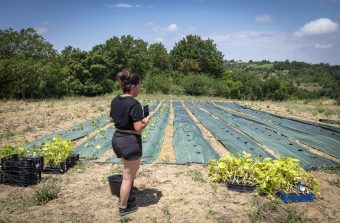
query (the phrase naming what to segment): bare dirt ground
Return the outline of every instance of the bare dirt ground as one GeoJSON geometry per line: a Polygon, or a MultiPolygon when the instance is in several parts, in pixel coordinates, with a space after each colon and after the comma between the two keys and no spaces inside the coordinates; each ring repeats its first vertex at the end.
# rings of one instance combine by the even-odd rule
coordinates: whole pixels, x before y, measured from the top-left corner
{"type": "MultiPolygon", "coordinates": [[[[83,161],[63,175],[43,174],[40,184],[24,188],[6,185],[0,185],[0,222],[289,222],[340,222],[340,170],[318,170],[312,172],[320,183],[320,195],[314,202],[308,203],[284,204],[276,200],[272,201],[255,193],[241,193],[230,191],[222,184],[214,184],[209,181],[207,169],[207,165],[169,165],[175,159],[172,149],[173,111],[170,111],[170,117],[158,163],[141,166],[134,184],[134,191],[139,207],[138,211],[121,218],[118,214],[116,205],[118,198],[111,195],[107,178],[122,167],[118,164],[100,164],[93,161],[83,161]],[[38,192],[43,192],[47,189],[56,190],[57,198],[43,204],[37,202],[38,192]]],[[[57,131],[90,118],[108,114],[112,94],[103,97],[93,98],[69,98],[61,100],[27,101],[0,101],[0,146],[8,144],[15,145],[26,139],[30,141],[41,136],[57,131]]],[[[340,107],[334,104],[324,105],[314,101],[306,103],[294,102],[288,110],[285,104],[265,102],[242,102],[245,104],[271,112],[277,112],[281,115],[285,115],[315,121],[319,118],[326,118],[339,119],[339,113],[340,107]],[[314,117],[315,109],[323,108],[326,112],[328,108],[335,112],[322,113],[318,112],[318,118],[314,117]]],[[[219,143],[205,130],[203,126],[199,126],[208,141],[217,147],[219,152],[223,153],[219,143]]],[[[105,156],[110,156],[113,152],[109,150],[105,156]]],[[[146,95],[145,100],[153,97],[146,95]]]]}

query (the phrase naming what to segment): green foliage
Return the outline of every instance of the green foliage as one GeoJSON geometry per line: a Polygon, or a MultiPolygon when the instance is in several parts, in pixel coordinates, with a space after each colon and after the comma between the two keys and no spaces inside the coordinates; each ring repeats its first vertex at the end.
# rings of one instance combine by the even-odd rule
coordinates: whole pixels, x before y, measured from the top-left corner
{"type": "Polygon", "coordinates": [[[192,180],[199,183],[206,183],[206,181],[205,181],[201,172],[197,170],[189,170],[187,175],[192,177],[192,180]]]}
{"type": "Polygon", "coordinates": [[[209,175],[212,182],[224,182],[241,183],[251,185],[258,185],[257,190],[260,194],[270,195],[274,195],[278,192],[293,193],[308,193],[312,191],[316,196],[318,193],[319,187],[318,183],[312,174],[308,173],[298,165],[299,160],[291,158],[280,158],[276,160],[272,160],[271,158],[266,158],[262,160],[258,159],[253,160],[250,154],[244,153],[238,156],[238,158],[234,156],[224,156],[219,161],[213,160],[210,163],[208,167],[209,175]],[[304,185],[304,187],[297,186],[300,184],[304,185]]]}
{"type": "Polygon", "coordinates": [[[212,79],[204,75],[198,74],[199,75],[189,74],[182,79],[182,83],[181,84],[183,87],[186,94],[198,96],[201,95],[207,95],[211,94],[210,89],[211,91],[212,82],[213,84],[212,79]]]}
{"type": "Polygon", "coordinates": [[[170,56],[172,65],[174,70],[178,70],[187,73],[196,73],[201,72],[213,77],[221,77],[223,72],[223,56],[221,52],[217,50],[216,46],[211,39],[206,40],[202,40],[200,36],[192,35],[188,35],[180,41],[176,43],[174,47],[170,52],[170,56]]]}
{"type": "Polygon", "coordinates": [[[1,147],[0,148],[0,159],[6,157],[10,157],[15,154],[19,154],[21,156],[25,156],[29,153],[28,152],[27,148],[19,146],[20,147],[14,147],[9,145],[5,145],[1,147]]]}
{"type": "Polygon", "coordinates": [[[229,98],[257,100],[272,100],[303,99],[321,97],[329,97],[340,101],[340,65],[332,66],[323,63],[317,64],[310,64],[295,61],[271,62],[265,60],[257,62],[253,61],[247,63],[231,61],[223,61],[223,56],[211,39],[204,40],[198,35],[189,35],[179,41],[169,53],[161,42],[149,45],[144,40],[134,38],[130,35],[110,38],[105,43],[94,46],[89,52],[68,46],[59,53],[32,28],[16,31],[12,29],[0,30],[0,98],[38,98],[71,96],[76,95],[93,96],[111,93],[120,88],[115,76],[121,69],[127,69],[140,75],[145,82],[144,90],[148,93],[161,92],[165,94],[180,94],[218,96],[229,98]],[[303,89],[305,84],[312,83],[317,84],[318,88],[303,89]],[[199,89],[202,85],[202,80],[207,82],[203,89],[199,89]],[[183,77],[190,76],[192,80],[183,77]]]}
{"type": "Polygon", "coordinates": [[[58,166],[62,162],[72,155],[73,151],[73,146],[70,140],[63,140],[59,137],[54,137],[51,141],[47,141],[43,143],[41,150],[41,156],[44,157],[44,163],[48,165],[54,165],[58,166]]]}
{"type": "Polygon", "coordinates": [[[155,93],[160,92],[166,94],[168,94],[170,90],[171,84],[170,80],[169,79],[166,75],[166,74],[161,73],[159,74],[149,74],[143,82],[143,87],[146,91],[146,93],[155,93]]]}
{"type": "Polygon", "coordinates": [[[306,218],[304,214],[304,212],[300,211],[294,206],[287,206],[278,201],[274,200],[266,201],[261,201],[257,198],[254,198],[252,202],[256,209],[254,212],[249,214],[250,221],[255,223],[256,222],[289,223],[293,223],[306,222],[306,218]]]}
{"type": "Polygon", "coordinates": [[[58,193],[60,192],[61,184],[60,179],[56,177],[51,177],[53,178],[48,178],[42,182],[42,183],[39,187],[35,189],[35,195],[34,200],[36,204],[40,205],[45,204],[50,201],[55,199],[58,198],[58,193]]]}
{"type": "Polygon", "coordinates": [[[164,71],[169,69],[171,67],[169,55],[166,49],[162,43],[153,43],[155,44],[151,44],[148,49],[148,54],[150,58],[152,67],[160,71],[164,71]]]}

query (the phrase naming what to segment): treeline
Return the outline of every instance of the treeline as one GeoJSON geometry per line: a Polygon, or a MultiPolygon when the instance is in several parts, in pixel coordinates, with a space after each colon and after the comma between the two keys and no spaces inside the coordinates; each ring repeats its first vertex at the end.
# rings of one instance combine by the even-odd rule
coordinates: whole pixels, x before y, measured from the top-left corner
{"type": "Polygon", "coordinates": [[[95,46],[89,51],[85,51],[69,46],[64,48],[60,53],[32,28],[16,31],[12,29],[0,30],[0,98],[18,98],[16,99],[58,97],[78,95],[93,96],[105,94],[120,89],[115,76],[121,69],[127,69],[140,75],[143,79],[142,90],[147,93],[182,94],[216,96],[239,99],[263,100],[268,99],[275,100],[314,98],[325,96],[339,99],[340,95],[339,89],[340,67],[326,64],[309,64],[295,61],[273,62],[265,61],[244,63],[240,61],[225,61],[222,54],[211,39],[204,40],[199,36],[189,35],[177,42],[169,53],[162,43],[149,44],[141,39],[136,39],[131,36],[113,37],[109,39],[104,43],[95,46]],[[319,83],[319,88],[313,91],[301,88],[301,83],[319,83]]]}

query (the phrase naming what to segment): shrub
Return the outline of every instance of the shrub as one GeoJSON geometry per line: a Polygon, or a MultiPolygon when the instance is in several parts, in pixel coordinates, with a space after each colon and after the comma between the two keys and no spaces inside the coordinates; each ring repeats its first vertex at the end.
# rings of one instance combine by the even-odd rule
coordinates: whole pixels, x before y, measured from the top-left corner
{"type": "Polygon", "coordinates": [[[201,95],[208,95],[212,85],[213,80],[210,78],[204,75],[199,74],[197,75],[189,74],[191,75],[185,76],[182,80],[182,85],[186,94],[198,96],[201,95]]]}

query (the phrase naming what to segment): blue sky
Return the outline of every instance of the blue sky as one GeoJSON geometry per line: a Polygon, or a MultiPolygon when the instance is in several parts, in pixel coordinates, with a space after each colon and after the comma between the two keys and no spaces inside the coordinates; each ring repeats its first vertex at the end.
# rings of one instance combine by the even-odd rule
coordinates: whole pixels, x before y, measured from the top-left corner
{"type": "Polygon", "coordinates": [[[166,47],[170,51],[176,43],[189,34],[200,35],[203,39],[212,38],[217,47],[223,54],[225,59],[230,59],[247,61],[252,60],[256,61],[260,60],[281,61],[286,59],[314,63],[322,62],[340,65],[340,0],[248,0],[181,0],[143,0],[4,0],[0,0],[0,29],[12,28],[16,30],[32,27],[60,52],[67,45],[89,51],[93,46],[103,43],[113,36],[131,35],[135,38],[140,38],[149,43],[162,42],[166,47]]]}

